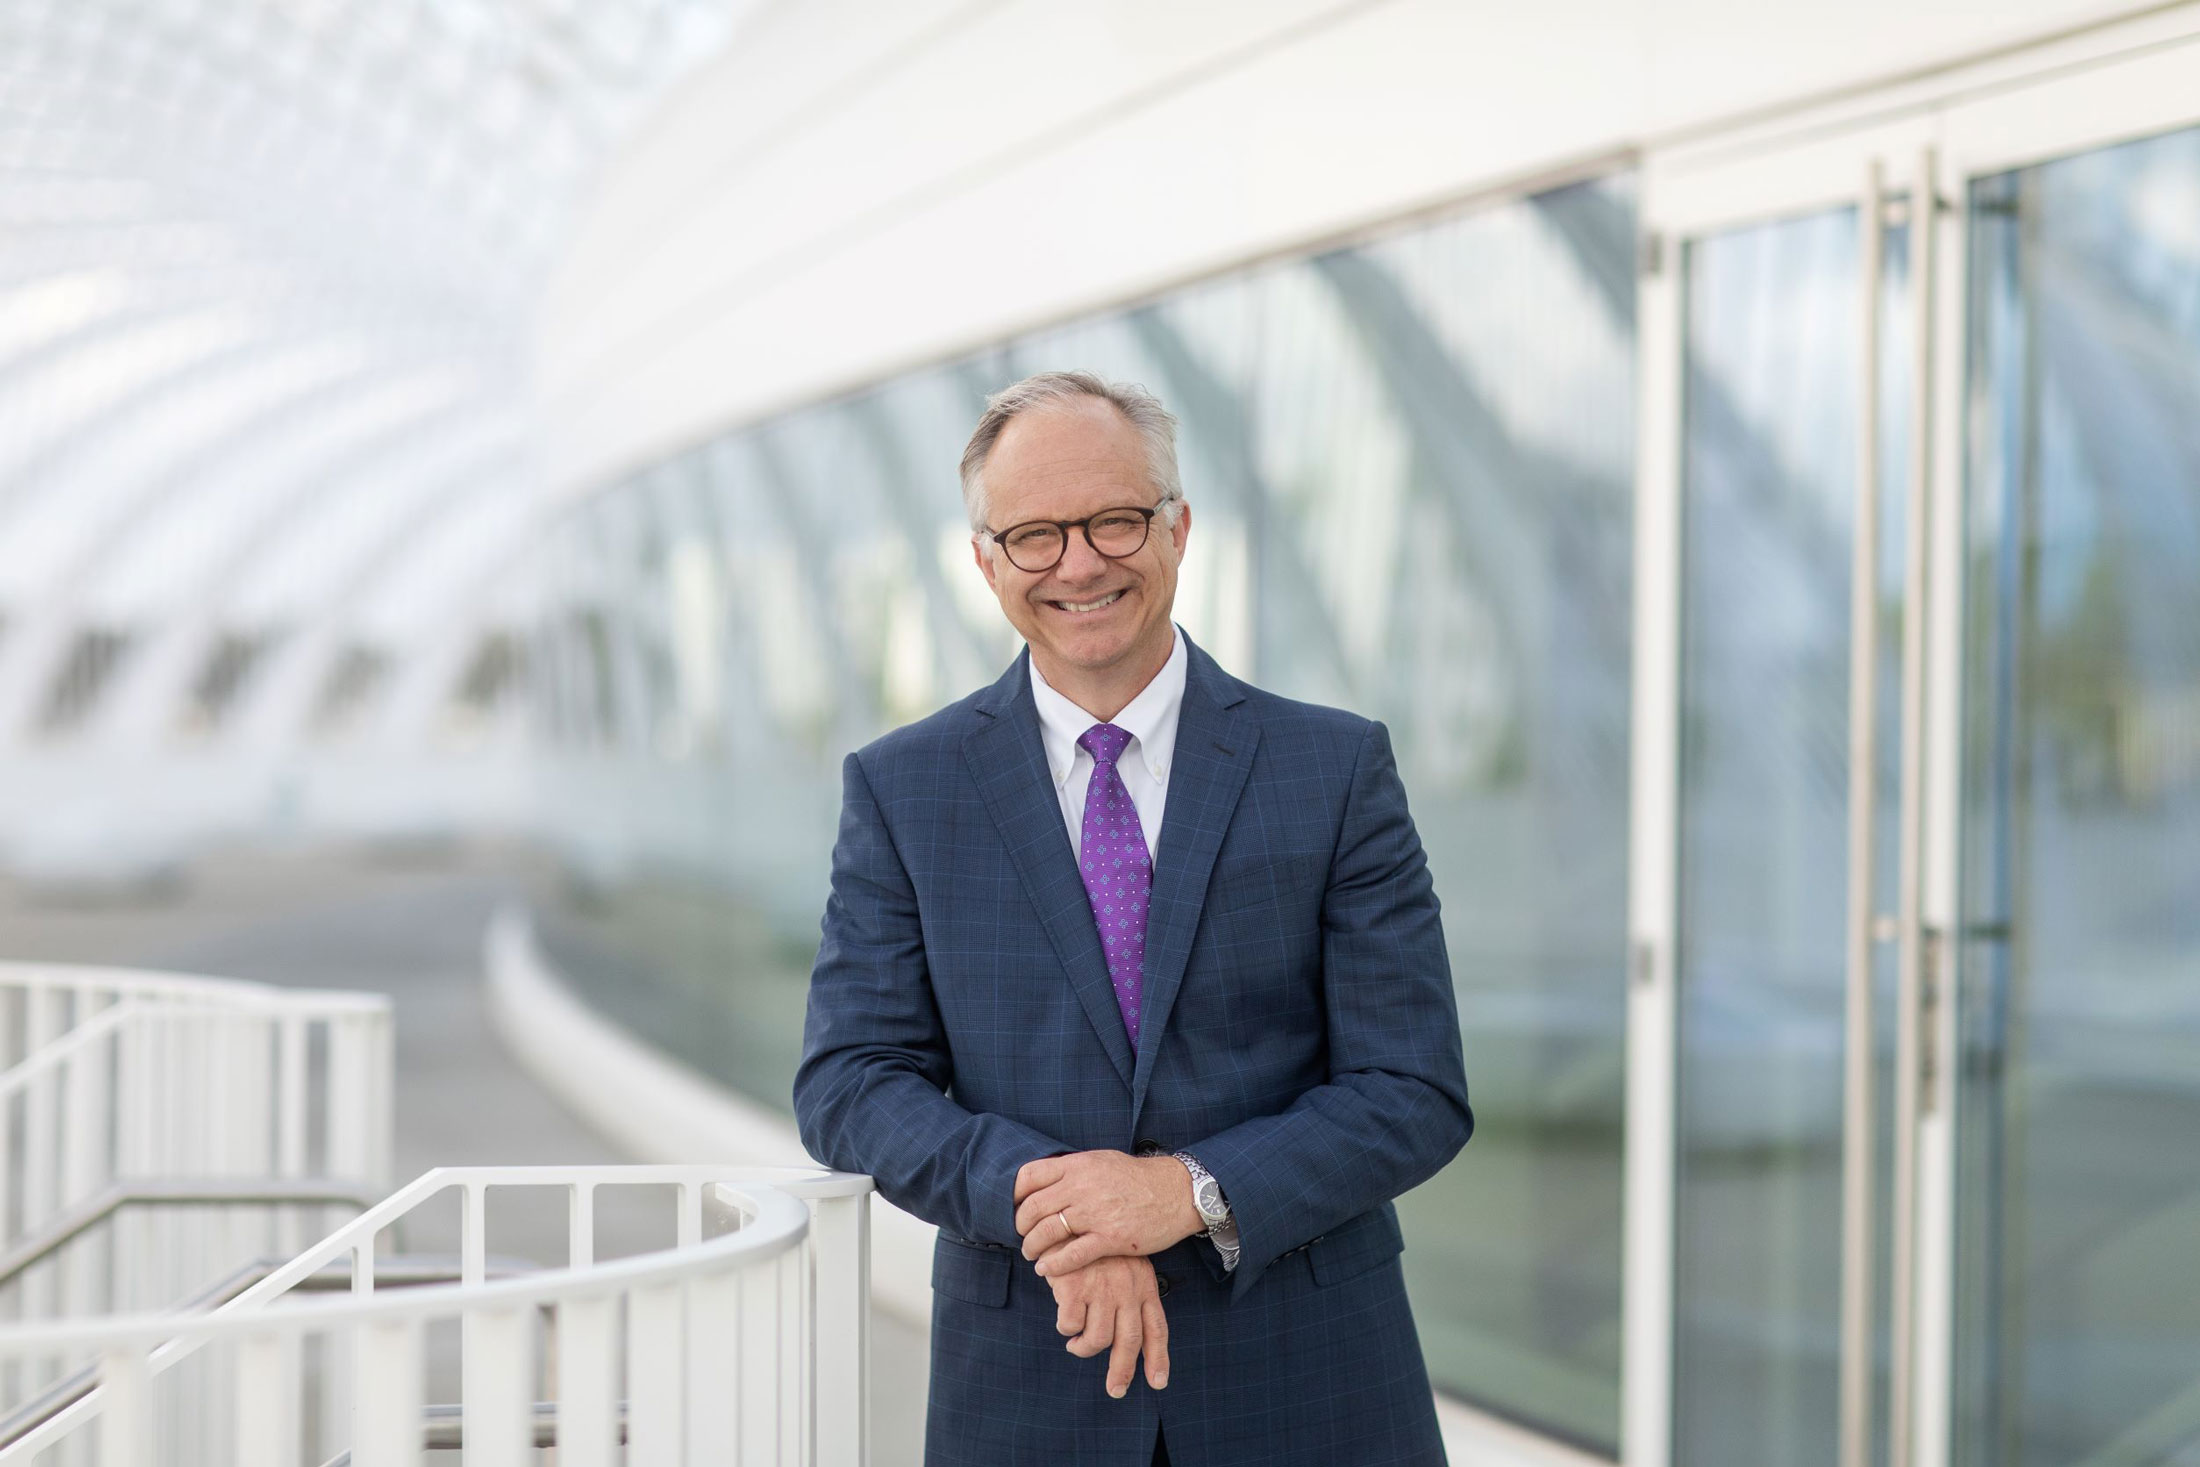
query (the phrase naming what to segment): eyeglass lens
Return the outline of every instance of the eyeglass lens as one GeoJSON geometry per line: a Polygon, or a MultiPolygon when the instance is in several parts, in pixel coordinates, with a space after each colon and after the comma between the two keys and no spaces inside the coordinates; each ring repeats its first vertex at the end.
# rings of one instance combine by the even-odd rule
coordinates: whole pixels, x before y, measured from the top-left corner
{"type": "MultiPolygon", "coordinates": [[[[1064,555],[1067,543],[1062,527],[1050,522],[1035,522],[1013,528],[1002,536],[1002,543],[1012,563],[1024,571],[1050,570],[1064,555]]],[[[1148,534],[1149,516],[1133,511],[1108,511],[1089,520],[1085,526],[1095,551],[1108,558],[1122,558],[1141,548],[1148,534]]]]}

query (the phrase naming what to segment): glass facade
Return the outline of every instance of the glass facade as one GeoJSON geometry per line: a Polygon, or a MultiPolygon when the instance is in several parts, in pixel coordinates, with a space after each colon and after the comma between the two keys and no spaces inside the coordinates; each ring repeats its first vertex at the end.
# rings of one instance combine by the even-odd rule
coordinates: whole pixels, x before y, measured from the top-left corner
{"type": "Polygon", "coordinates": [[[996,677],[1018,645],[973,564],[955,465],[984,395],[1031,371],[1072,366],[1147,384],[1180,416],[1183,477],[1197,516],[1178,596],[1177,618],[1228,670],[1282,694],[1353,708],[1389,724],[1444,908],[1479,1133],[1458,1162],[1404,1201],[1408,1275],[1432,1375],[1443,1388],[1610,1452],[1617,1439],[1634,358],[1634,207],[1630,179],[1573,186],[1415,227],[1360,246],[1242,270],[1135,308],[1078,321],[735,432],[608,488],[570,511],[545,549],[533,649],[545,805],[560,857],[540,896],[551,955],[600,1008],[694,1065],[774,1106],[787,1107],[846,751],[996,677]]]}
{"type": "Polygon", "coordinates": [[[1958,1344],[1958,1460],[1970,1467],[2187,1463],[2200,1447],[2200,957],[2200,434],[2200,130],[2189,130],[1983,179],[1971,188],[1971,482],[1966,645],[1965,850],[1958,1344]]]}
{"type": "MultiPolygon", "coordinates": [[[[1675,821],[1677,982],[1672,1461],[1833,1464],[1840,1438],[1846,985],[1874,987],[1867,1439],[1882,1462],[1893,1426],[1897,955],[1907,869],[1899,838],[1906,714],[1959,781],[1960,913],[1949,965],[1929,928],[1922,1030],[1953,1013],[1959,1066],[1921,1104],[1955,1101],[1953,1460],[1967,1467],[2169,1467],[2200,1442],[2200,1294],[2182,1285],[2200,1251],[2200,901],[2200,438],[2200,131],[2181,131],[1970,182],[1961,360],[1967,397],[1940,410],[1966,449],[1963,495],[1962,618],[1906,603],[1912,544],[1917,341],[1909,199],[1897,194],[1875,233],[1853,205],[1776,218],[1680,241],[1681,604],[1675,821]],[[1866,240],[1878,236],[1877,541],[1858,515],[1866,240]],[[1874,684],[1872,790],[1852,800],[1855,676],[1874,684]],[[1869,840],[1872,878],[1859,978],[1850,974],[1852,839],[1869,840]],[[1921,706],[1905,709],[1909,648],[1927,648],[1921,706]],[[1854,646],[1866,586],[1877,644],[1854,646]],[[1932,672],[1960,640],[1960,687],[1932,672]]],[[[786,1106],[846,750],[994,677],[1016,645],[971,562],[954,463],[985,393],[1034,370],[1076,366],[1148,384],[1181,415],[1184,478],[1198,511],[1178,617],[1228,668],[1279,693],[1352,707],[1389,723],[1443,900],[1480,1132],[1457,1164],[1405,1200],[1408,1272],[1432,1375],[1443,1389],[1602,1451],[1617,1449],[1633,448],[1634,183],[1619,177],[1486,207],[1339,250],[1252,267],[735,431],[591,496],[556,526],[544,556],[530,665],[558,860],[541,896],[553,956],[607,1013],[767,1104],[786,1106]]]]}

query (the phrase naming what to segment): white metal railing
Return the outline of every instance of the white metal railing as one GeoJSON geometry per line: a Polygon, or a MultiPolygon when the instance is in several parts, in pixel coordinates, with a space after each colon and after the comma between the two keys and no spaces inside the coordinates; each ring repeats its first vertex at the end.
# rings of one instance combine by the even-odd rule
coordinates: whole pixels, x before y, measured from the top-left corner
{"type": "Polygon", "coordinates": [[[122,1177],[181,1175],[331,1177],[387,1188],[390,1159],[393,1076],[390,1002],[384,995],[287,989],[258,983],[125,970],[0,963],[0,1142],[0,1226],[35,1227],[49,1212],[122,1177]]]}
{"type": "MultiPolygon", "coordinates": [[[[293,990],[249,982],[61,965],[0,964],[0,1318],[30,1320],[172,1307],[253,1259],[286,1257],[327,1228],[329,1207],[356,1214],[388,1188],[393,1090],[390,1004],[380,995],[293,990]]],[[[0,1362],[0,1420],[33,1402],[82,1362],[56,1356],[0,1362]]]]}
{"type": "Polygon", "coordinates": [[[857,1467],[866,1460],[869,1178],[820,1171],[726,1166],[460,1168],[432,1171],[341,1228],[226,1305],[204,1313],[35,1323],[0,1331],[0,1360],[66,1355],[97,1359],[97,1386],[3,1448],[0,1464],[94,1442],[101,1467],[214,1464],[273,1467],[344,1462],[360,1467],[418,1463],[423,1448],[462,1448],[467,1467],[520,1467],[553,1443],[560,1467],[810,1463],[857,1467]],[[459,1283],[378,1288],[377,1238],[455,1190],[462,1222],[459,1283]],[[487,1268],[511,1205],[489,1206],[492,1191],[564,1211],[568,1266],[491,1280],[487,1268]],[[594,1210],[603,1193],[635,1187],[669,1192],[666,1250],[613,1260],[596,1257],[594,1210]],[[308,1301],[298,1292],[333,1266],[349,1270],[349,1295],[308,1301]]]}

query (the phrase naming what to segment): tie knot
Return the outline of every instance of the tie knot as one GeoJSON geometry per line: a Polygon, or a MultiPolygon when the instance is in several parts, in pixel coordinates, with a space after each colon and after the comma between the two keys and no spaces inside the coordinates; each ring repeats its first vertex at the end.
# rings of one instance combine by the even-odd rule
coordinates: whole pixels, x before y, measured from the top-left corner
{"type": "Polygon", "coordinates": [[[1092,755],[1097,765],[1103,766],[1114,765],[1127,746],[1132,736],[1126,731],[1108,722],[1095,725],[1078,738],[1078,744],[1092,755]]]}

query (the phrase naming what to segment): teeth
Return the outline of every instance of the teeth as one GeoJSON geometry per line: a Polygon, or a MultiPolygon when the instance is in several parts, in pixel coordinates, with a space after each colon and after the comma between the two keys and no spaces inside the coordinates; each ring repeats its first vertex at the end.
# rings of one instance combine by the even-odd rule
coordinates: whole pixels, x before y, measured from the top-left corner
{"type": "Polygon", "coordinates": [[[1064,601],[1056,603],[1065,609],[1074,612],[1085,612],[1097,609],[1111,603],[1123,593],[1119,591],[1091,602],[1077,603],[1064,601]]]}

